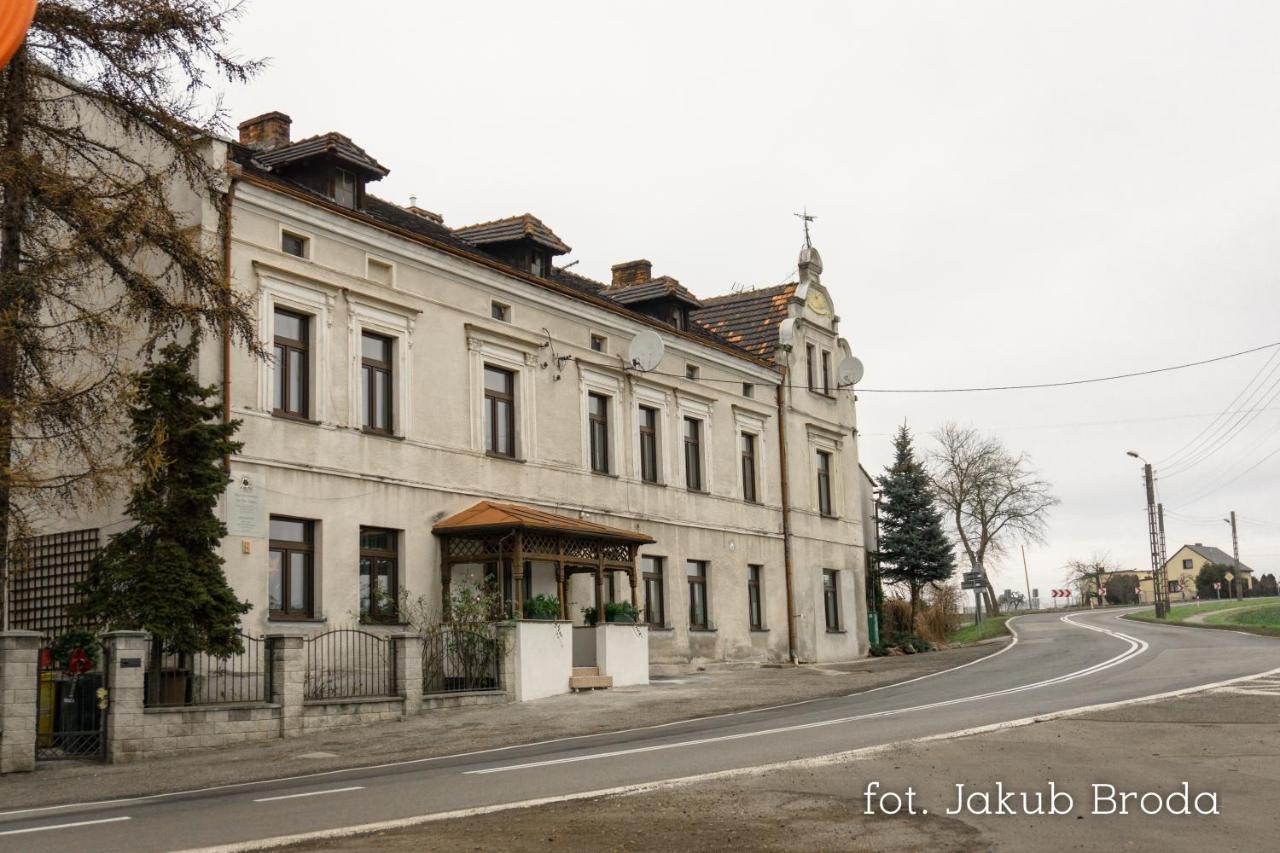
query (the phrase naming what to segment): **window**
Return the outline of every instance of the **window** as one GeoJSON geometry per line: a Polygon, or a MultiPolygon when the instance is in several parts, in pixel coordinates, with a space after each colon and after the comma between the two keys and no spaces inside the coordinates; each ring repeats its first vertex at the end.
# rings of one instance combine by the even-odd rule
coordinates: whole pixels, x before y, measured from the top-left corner
{"type": "Polygon", "coordinates": [[[1182,564],[1183,569],[1188,570],[1192,569],[1193,565],[1193,560],[1189,558],[1183,559],[1182,564]]]}
{"type": "Polygon", "coordinates": [[[389,286],[393,284],[394,276],[394,269],[392,264],[372,258],[367,258],[367,266],[366,277],[371,280],[389,286]]]}
{"type": "Polygon", "coordinates": [[[269,564],[269,614],[271,618],[309,618],[313,616],[314,567],[313,532],[315,524],[311,521],[272,515],[270,519],[269,564]]]}
{"type": "Polygon", "coordinates": [[[308,254],[308,238],[288,231],[281,231],[281,251],[294,256],[302,258],[306,258],[308,254]]]}
{"type": "Polygon", "coordinates": [[[504,322],[510,322],[510,306],[493,300],[491,303],[491,318],[504,322]]]}
{"type": "Polygon", "coordinates": [[[821,358],[822,382],[823,393],[829,395],[832,393],[831,378],[832,374],[831,369],[831,352],[823,350],[821,358]]]}
{"type": "Polygon", "coordinates": [[[511,458],[515,458],[514,375],[511,371],[486,365],[484,370],[485,382],[485,410],[486,448],[488,453],[511,458]]]}
{"type": "Polygon", "coordinates": [[[831,454],[826,451],[817,451],[817,474],[818,508],[820,515],[827,516],[832,516],[831,483],[831,454]]]}
{"type": "Polygon", "coordinates": [[[678,308],[672,309],[670,323],[677,329],[684,330],[686,327],[686,314],[684,310],[678,308]]]}
{"type": "Polygon", "coordinates": [[[601,394],[591,392],[588,396],[588,408],[590,459],[591,471],[598,473],[610,474],[609,437],[609,398],[601,394]]]}
{"type": "Polygon", "coordinates": [[[648,625],[656,627],[665,627],[664,589],[663,578],[664,558],[652,556],[641,556],[642,578],[644,584],[645,598],[645,606],[644,619],[648,625]]]}
{"type": "Polygon", "coordinates": [[[604,353],[608,351],[607,344],[607,339],[605,336],[592,334],[590,337],[590,347],[592,351],[604,353]]]}
{"type": "Polygon", "coordinates": [[[657,409],[645,406],[639,406],[639,436],[640,470],[641,478],[645,483],[659,483],[658,474],[657,415],[657,409]]]}
{"type": "Polygon", "coordinates": [[[362,357],[363,427],[368,431],[388,434],[392,433],[392,397],[393,393],[392,372],[392,339],[364,331],[361,339],[362,357]]]}
{"type": "Polygon", "coordinates": [[[398,536],[395,530],[361,527],[360,534],[359,570],[360,614],[364,621],[390,623],[398,620],[398,536]]]}
{"type": "Polygon", "coordinates": [[[547,271],[547,257],[544,252],[534,249],[531,254],[530,270],[532,275],[542,277],[546,275],[547,271]]]}
{"type": "Polygon", "coordinates": [[[753,503],[757,502],[756,451],[756,436],[750,433],[740,433],[740,443],[743,495],[745,501],[753,503]]]}
{"type": "Polygon", "coordinates": [[[814,344],[806,344],[806,361],[808,390],[815,391],[817,387],[816,364],[816,356],[814,344]]]}
{"type": "Polygon", "coordinates": [[[1167,584],[1168,591],[1171,593],[1176,593],[1180,592],[1180,586],[1179,581],[1174,580],[1170,580],[1167,584]]]}
{"type": "Polygon", "coordinates": [[[692,629],[708,629],[707,598],[707,565],[706,561],[687,560],[686,567],[689,589],[689,624],[692,629]]]}
{"type": "Polygon", "coordinates": [[[357,182],[354,174],[342,169],[335,169],[334,178],[334,200],[339,204],[349,208],[355,208],[357,201],[357,182]]]}
{"type": "Polygon", "coordinates": [[[742,385],[742,393],[744,397],[750,398],[754,398],[754,384],[744,382],[742,385]]]}
{"type": "Polygon", "coordinates": [[[274,346],[275,366],[273,407],[275,414],[301,418],[309,417],[309,371],[308,348],[310,317],[277,308],[274,312],[274,346]]]}
{"type": "Polygon", "coordinates": [[[686,483],[688,489],[694,491],[702,491],[704,487],[701,462],[701,446],[702,422],[695,418],[685,417],[684,422],[684,448],[686,483]]]}
{"type": "Polygon", "coordinates": [[[841,630],[840,623],[838,588],[838,572],[830,569],[823,569],[823,592],[826,629],[830,632],[837,632],[841,630]]]}
{"type": "Polygon", "coordinates": [[[690,364],[686,366],[685,375],[687,379],[698,381],[700,373],[699,367],[695,365],[690,364]]]}
{"type": "Polygon", "coordinates": [[[754,630],[763,630],[763,620],[761,590],[762,573],[763,567],[759,565],[748,565],[748,579],[747,584],[748,590],[749,627],[754,630]]]}

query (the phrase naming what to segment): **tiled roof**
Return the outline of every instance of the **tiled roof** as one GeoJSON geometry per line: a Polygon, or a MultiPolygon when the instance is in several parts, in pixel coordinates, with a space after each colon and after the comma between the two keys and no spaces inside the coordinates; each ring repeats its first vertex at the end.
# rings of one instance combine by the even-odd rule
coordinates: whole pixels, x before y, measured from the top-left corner
{"type": "Polygon", "coordinates": [[[254,157],[259,163],[272,169],[298,161],[323,154],[329,154],[349,164],[381,177],[389,174],[389,170],[381,165],[363,149],[346,136],[335,132],[323,134],[303,139],[268,151],[255,153],[254,157]]]}
{"type": "Polygon", "coordinates": [[[673,297],[699,308],[703,303],[691,292],[674,279],[667,276],[661,276],[642,283],[623,287],[609,288],[605,294],[609,298],[623,305],[638,303],[665,297],[673,297]]]}
{"type": "MultiPolygon", "coordinates": [[[[1199,544],[1185,545],[1183,547],[1193,551],[1208,560],[1212,563],[1229,566],[1233,565],[1234,561],[1232,556],[1224,551],[1216,547],[1199,544]]],[[[1240,568],[1251,573],[1253,570],[1241,561],[1240,568]]]]}
{"type": "Polygon", "coordinates": [[[505,242],[527,238],[548,248],[557,254],[564,254],[570,252],[571,248],[556,236],[553,231],[536,217],[527,213],[522,215],[466,226],[454,229],[455,234],[476,245],[505,242]]]}
{"type": "Polygon", "coordinates": [[[482,501],[435,524],[432,531],[437,534],[459,534],[516,528],[570,534],[640,544],[655,542],[653,538],[645,534],[542,511],[524,505],[486,501],[482,501]]]}
{"type": "Polygon", "coordinates": [[[564,268],[553,268],[550,278],[555,281],[581,291],[598,295],[602,295],[607,286],[602,282],[572,272],[564,268]]]}
{"type": "Polygon", "coordinates": [[[778,340],[778,327],[787,315],[787,304],[798,286],[795,282],[773,287],[728,294],[703,300],[703,307],[692,314],[693,320],[706,329],[715,333],[728,342],[761,357],[769,356],[778,340]]]}

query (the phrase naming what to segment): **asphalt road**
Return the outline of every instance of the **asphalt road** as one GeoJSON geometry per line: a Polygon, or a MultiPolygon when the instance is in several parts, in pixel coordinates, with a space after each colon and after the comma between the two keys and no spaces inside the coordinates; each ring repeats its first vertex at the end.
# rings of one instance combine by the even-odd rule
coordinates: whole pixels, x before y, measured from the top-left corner
{"type": "Polygon", "coordinates": [[[1006,722],[1047,713],[1150,696],[1280,668],[1280,641],[1251,635],[1120,621],[1115,610],[1061,617],[1046,613],[1016,619],[1017,640],[992,656],[921,679],[848,696],[655,727],[384,766],[93,805],[87,804],[0,814],[0,850],[57,851],[88,848],[101,851],[173,850],[221,845],[595,791],[835,753],[1006,722]]]}

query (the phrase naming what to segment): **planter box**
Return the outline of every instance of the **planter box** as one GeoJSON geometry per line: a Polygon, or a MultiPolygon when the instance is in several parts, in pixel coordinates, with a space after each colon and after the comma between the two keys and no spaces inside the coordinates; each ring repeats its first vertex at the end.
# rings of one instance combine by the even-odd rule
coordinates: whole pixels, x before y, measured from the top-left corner
{"type": "Polygon", "coordinates": [[[607,623],[595,627],[595,665],[599,667],[600,673],[612,677],[614,686],[645,685],[649,684],[649,643],[647,626],[621,623],[607,623]]]}
{"type": "Polygon", "coordinates": [[[511,690],[515,701],[527,701],[570,692],[569,679],[573,665],[573,647],[574,629],[570,621],[520,620],[514,623],[514,629],[510,635],[511,651],[513,658],[511,690]]]}

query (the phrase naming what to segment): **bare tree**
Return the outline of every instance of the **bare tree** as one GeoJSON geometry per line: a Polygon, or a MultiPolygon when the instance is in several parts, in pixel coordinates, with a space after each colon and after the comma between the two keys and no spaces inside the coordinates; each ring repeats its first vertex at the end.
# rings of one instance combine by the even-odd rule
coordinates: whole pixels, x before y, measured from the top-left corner
{"type": "Polygon", "coordinates": [[[936,498],[945,508],[953,526],[955,535],[973,571],[981,574],[984,598],[990,612],[999,613],[999,605],[986,569],[987,561],[1003,553],[1015,542],[1043,542],[1048,511],[1060,501],[1052,494],[1051,485],[1039,476],[1025,453],[1013,453],[997,438],[954,423],[946,423],[933,434],[938,446],[929,455],[930,482],[936,498]]]}
{"type": "Polygon", "coordinates": [[[251,312],[224,280],[216,236],[204,228],[203,205],[217,205],[228,176],[212,155],[210,137],[224,125],[220,109],[200,107],[212,79],[246,80],[258,66],[237,59],[224,49],[227,28],[238,12],[237,5],[219,0],[50,0],[40,3],[26,40],[0,76],[0,580],[26,520],[112,488],[120,471],[121,432],[127,372],[162,340],[212,333],[235,337],[258,353],[251,312]]]}
{"type": "Polygon", "coordinates": [[[1077,559],[1069,561],[1065,566],[1068,585],[1074,586],[1080,591],[1082,603],[1087,596],[1093,596],[1101,602],[1101,590],[1106,584],[1108,577],[1122,570],[1121,566],[1110,558],[1109,553],[1097,552],[1088,559],[1077,559]]]}

